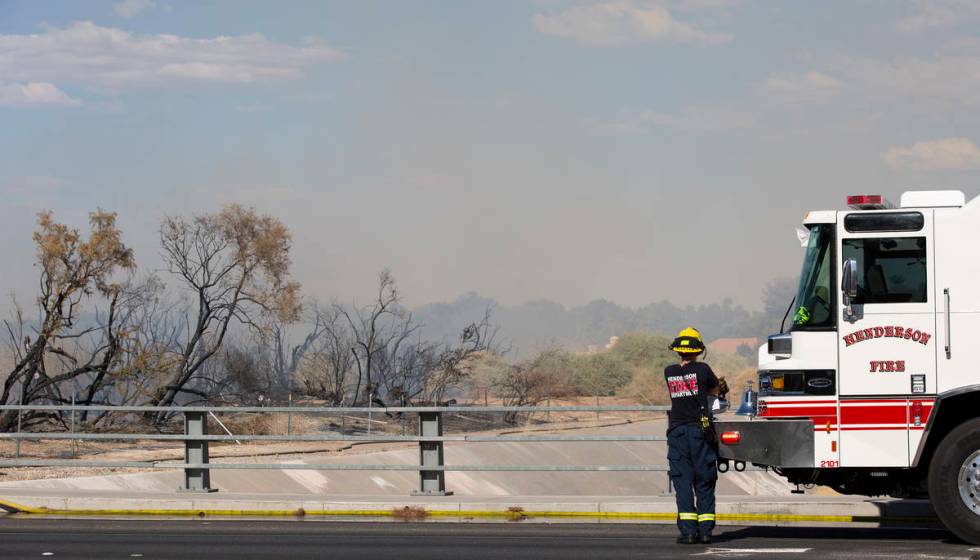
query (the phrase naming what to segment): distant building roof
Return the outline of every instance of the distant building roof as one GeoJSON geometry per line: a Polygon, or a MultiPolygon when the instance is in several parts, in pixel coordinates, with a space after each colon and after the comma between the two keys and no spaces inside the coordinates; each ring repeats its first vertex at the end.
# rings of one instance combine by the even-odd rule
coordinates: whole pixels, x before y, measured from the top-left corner
{"type": "Polygon", "coordinates": [[[752,337],[748,338],[726,338],[718,339],[708,344],[708,348],[713,351],[726,354],[735,354],[740,346],[746,345],[755,351],[759,344],[759,339],[752,337]]]}

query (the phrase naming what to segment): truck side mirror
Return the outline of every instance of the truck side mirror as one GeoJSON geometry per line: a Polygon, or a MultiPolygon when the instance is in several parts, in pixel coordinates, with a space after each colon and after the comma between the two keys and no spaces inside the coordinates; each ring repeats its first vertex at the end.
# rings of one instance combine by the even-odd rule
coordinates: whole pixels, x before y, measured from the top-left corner
{"type": "Polygon", "coordinates": [[[846,312],[848,316],[853,316],[852,301],[858,297],[857,274],[857,261],[854,259],[847,259],[843,264],[841,288],[843,299],[843,303],[846,308],[846,312]]]}

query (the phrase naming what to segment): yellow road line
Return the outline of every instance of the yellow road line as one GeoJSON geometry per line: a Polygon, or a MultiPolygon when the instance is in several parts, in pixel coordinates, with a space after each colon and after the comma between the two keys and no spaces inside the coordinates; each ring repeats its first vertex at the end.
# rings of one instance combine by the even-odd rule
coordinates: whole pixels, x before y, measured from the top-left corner
{"type": "MultiPolygon", "coordinates": [[[[656,512],[608,512],[574,511],[492,510],[413,510],[403,511],[399,508],[379,510],[365,509],[337,510],[232,510],[210,509],[66,509],[38,508],[0,500],[0,508],[12,513],[39,515],[83,516],[122,516],[229,517],[297,517],[308,516],[331,517],[404,517],[408,518],[439,517],[519,519],[528,518],[576,518],[658,520],[671,521],[677,518],[676,513],[656,512]]],[[[839,523],[866,522],[934,522],[936,518],[910,517],[889,518],[873,516],[770,514],[755,513],[717,514],[718,521],[791,522],[816,522],[839,523]]]]}

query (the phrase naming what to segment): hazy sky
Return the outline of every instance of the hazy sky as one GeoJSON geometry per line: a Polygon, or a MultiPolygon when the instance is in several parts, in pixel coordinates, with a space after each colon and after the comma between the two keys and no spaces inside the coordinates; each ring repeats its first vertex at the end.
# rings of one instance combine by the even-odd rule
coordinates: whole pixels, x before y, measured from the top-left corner
{"type": "Polygon", "coordinates": [[[87,211],[100,207],[117,211],[126,237],[143,267],[158,267],[157,225],[164,214],[212,211],[229,202],[247,203],[283,219],[295,233],[294,272],[310,295],[348,299],[365,295],[379,269],[390,266],[410,304],[451,299],[471,289],[509,304],[544,296],[572,306],[599,297],[634,306],[665,298],[681,304],[730,298],[756,309],[766,279],[797,274],[802,254],[793,232],[806,210],[842,207],[847,193],[898,193],[913,187],[952,187],[976,195],[980,162],[980,2],[965,0],[806,2],[712,0],[569,2],[556,0],[279,2],[146,0],[70,1],[0,0],[0,236],[0,288],[33,298],[36,283],[30,234],[37,211],[47,208],[72,224],[83,225],[87,211]]]}

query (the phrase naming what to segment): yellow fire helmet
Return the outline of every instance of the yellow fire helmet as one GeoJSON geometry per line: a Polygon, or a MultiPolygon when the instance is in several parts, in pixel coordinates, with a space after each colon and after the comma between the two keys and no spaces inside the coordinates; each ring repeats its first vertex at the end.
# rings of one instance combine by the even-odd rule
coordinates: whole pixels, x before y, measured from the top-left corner
{"type": "Polygon", "coordinates": [[[702,353],[705,349],[701,335],[694,327],[688,327],[679,332],[677,336],[670,345],[669,349],[675,352],[684,353],[702,353]]]}

